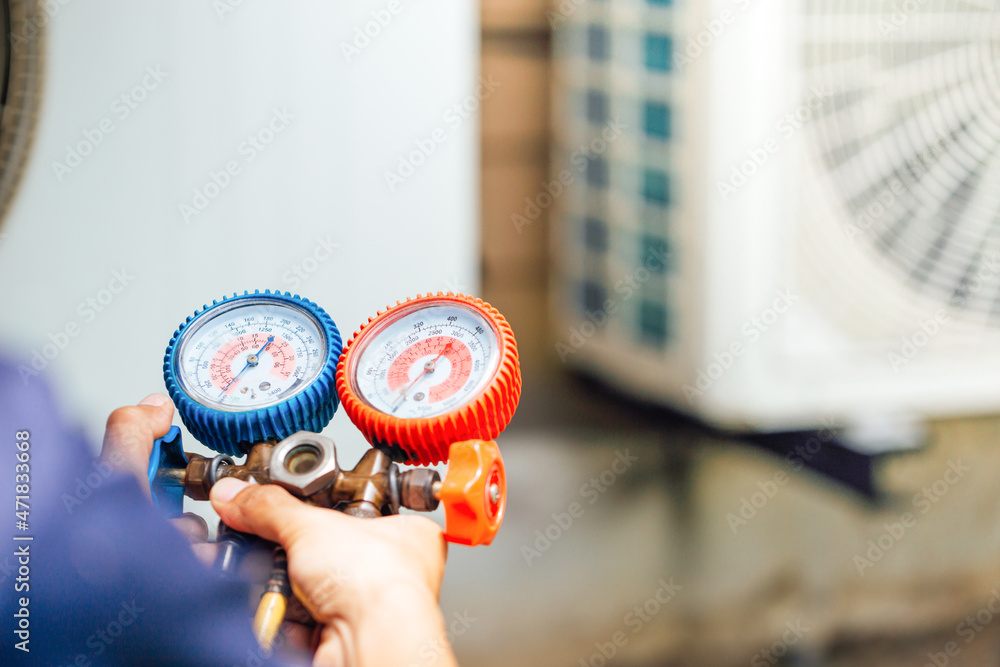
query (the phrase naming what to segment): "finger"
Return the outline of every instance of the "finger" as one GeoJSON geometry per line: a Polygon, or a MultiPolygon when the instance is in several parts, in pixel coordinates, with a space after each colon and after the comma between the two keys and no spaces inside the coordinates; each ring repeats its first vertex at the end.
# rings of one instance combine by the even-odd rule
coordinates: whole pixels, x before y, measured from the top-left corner
{"type": "Polygon", "coordinates": [[[218,555],[218,544],[209,542],[201,542],[190,545],[195,557],[206,566],[211,568],[214,564],[218,555]]]}
{"type": "Polygon", "coordinates": [[[165,435],[169,431],[173,416],[174,408],[168,397],[161,394],[153,394],[135,406],[128,406],[117,409],[109,416],[106,427],[101,457],[119,469],[133,473],[142,483],[144,488],[148,490],[148,466],[154,440],[165,435]]]}
{"type": "Polygon", "coordinates": [[[192,543],[207,542],[209,534],[207,522],[200,516],[192,513],[184,513],[180,517],[170,520],[174,527],[192,543]]]}
{"type": "Polygon", "coordinates": [[[344,619],[336,618],[321,627],[319,644],[313,658],[313,665],[358,665],[354,637],[351,627],[344,619]]]}
{"type": "Polygon", "coordinates": [[[399,539],[405,539],[407,543],[407,551],[413,554],[423,568],[425,580],[435,595],[439,595],[449,546],[439,525],[427,517],[413,514],[388,517],[384,520],[392,529],[399,539]]]}
{"type": "Polygon", "coordinates": [[[418,542],[421,549],[430,549],[436,546],[444,550],[444,555],[447,555],[447,543],[444,539],[444,532],[440,525],[428,517],[418,514],[401,514],[394,517],[387,517],[387,522],[390,521],[395,524],[394,530],[401,531],[411,535],[414,540],[418,542]]]}
{"type": "Polygon", "coordinates": [[[220,480],[212,487],[210,497],[213,507],[225,524],[236,530],[255,534],[267,540],[279,543],[287,548],[301,536],[305,534],[319,522],[334,520],[334,514],[302,503],[282,488],[272,484],[258,485],[228,477],[220,480]]]}

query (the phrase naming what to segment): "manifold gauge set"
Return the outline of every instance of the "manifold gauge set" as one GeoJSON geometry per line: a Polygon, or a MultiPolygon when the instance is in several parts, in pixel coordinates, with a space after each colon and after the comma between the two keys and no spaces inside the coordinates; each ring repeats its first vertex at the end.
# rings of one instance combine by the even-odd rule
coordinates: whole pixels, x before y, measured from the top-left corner
{"type": "MultiPolygon", "coordinates": [[[[396,514],[402,508],[428,512],[444,505],[446,541],[472,546],[490,544],[502,521],[506,498],[505,468],[495,439],[512,418],[520,396],[521,380],[516,343],[506,318],[484,301],[460,294],[436,293],[401,301],[369,319],[345,345],[333,319],[317,304],[293,294],[268,291],[229,296],[197,311],[178,328],[167,346],[163,368],[167,390],[191,436],[219,454],[209,457],[184,452],[177,426],[154,444],[148,473],[155,501],[167,516],[180,515],[184,496],[207,501],[211,487],[224,476],[280,485],[306,503],[367,518],[396,514]],[[372,446],[351,471],[340,466],[333,441],[319,434],[341,406],[372,446]],[[426,465],[449,463],[444,478],[426,465]]],[[[232,575],[248,551],[270,548],[275,563],[255,618],[255,630],[262,645],[269,648],[286,613],[290,593],[284,552],[277,546],[219,524],[217,568],[232,575]]]]}

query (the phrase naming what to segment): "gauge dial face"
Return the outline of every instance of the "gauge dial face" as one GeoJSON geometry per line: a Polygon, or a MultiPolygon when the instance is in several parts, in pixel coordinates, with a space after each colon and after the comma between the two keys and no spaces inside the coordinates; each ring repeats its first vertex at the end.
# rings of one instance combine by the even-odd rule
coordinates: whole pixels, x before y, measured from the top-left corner
{"type": "Polygon", "coordinates": [[[491,322],[479,312],[467,307],[450,303],[446,305],[416,305],[408,309],[403,307],[385,322],[368,330],[365,338],[361,339],[359,353],[353,356],[349,372],[355,392],[371,407],[381,412],[403,419],[426,418],[444,414],[467,403],[483,392],[497,373],[500,362],[499,336],[491,322]]]}
{"type": "Polygon", "coordinates": [[[264,299],[244,299],[208,312],[183,334],[176,360],[176,371],[182,387],[191,398],[208,407],[228,411],[246,411],[274,405],[296,395],[316,379],[322,370],[327,353],[326,341],[319,323],[306,311],[291,305],[264,299]]]}

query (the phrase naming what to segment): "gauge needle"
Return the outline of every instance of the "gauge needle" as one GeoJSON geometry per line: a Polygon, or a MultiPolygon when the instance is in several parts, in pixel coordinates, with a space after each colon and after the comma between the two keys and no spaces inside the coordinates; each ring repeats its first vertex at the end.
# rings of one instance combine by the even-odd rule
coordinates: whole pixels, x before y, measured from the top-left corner
{"type": "Polygon", "coordinates": [[[435,358],[425,363],[422,372],[402,391],[400,397],[394,402],[393,413],[398,408],[397,404],[401,404],[406,398],[408,393],[416,383],[428,374],[434,371],[436,363],[452,346],[452,342],[450,340],[435,358]]]}
{"type": "Polygon", "coordinates": [[[252,366],[256,366],[259,361],[259,356],[274,340],[274,336],[269,336],[267,341],[256,353],[252,354],[248,357],[247,362],[243,369],[230,381],[222,391],[220,398],[221,401],[222,398],[231,386],[242,376],[244,372],[252,366]]]}

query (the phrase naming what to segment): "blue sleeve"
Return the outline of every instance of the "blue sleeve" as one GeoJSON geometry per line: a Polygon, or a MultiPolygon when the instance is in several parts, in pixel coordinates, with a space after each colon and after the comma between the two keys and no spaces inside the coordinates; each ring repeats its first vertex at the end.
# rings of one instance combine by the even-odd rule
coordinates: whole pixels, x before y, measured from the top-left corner
{"type": "Polygon", "coordinates": [[[248,584],[221,580],[195,558],[185,539],[156,511],[133,477],[117,472],[91,456],[82,434],[66,427],[45,384],[36,376],[21,377],[15,364],[0,362],[0,489],[0,507],[9,508],[0,515],[0,596],[3,622],[0,626],[0,664],[44,664],[83,667],[102,664],[248,666],[290,663],[264,655],[252,635],[248,584]],[[29,431],[28,468],[17,468],[16,432],[29,431]],[[15,511],[16,495],[28,496],[28,527],[20,526],[15,511]],[[29,489],[17,488],[15,475],[27,470],[29,489]]]}

